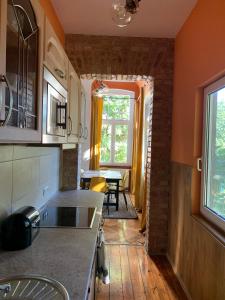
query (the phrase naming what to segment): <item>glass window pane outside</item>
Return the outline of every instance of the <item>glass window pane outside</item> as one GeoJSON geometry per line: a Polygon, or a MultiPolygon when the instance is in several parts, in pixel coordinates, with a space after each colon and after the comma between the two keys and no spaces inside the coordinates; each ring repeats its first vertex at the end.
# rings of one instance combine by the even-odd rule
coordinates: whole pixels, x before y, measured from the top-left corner
{"type": "Polygon", "coordinates": [[[206,192],[205,201],[204,205],[215,214],[225,220],[225,88],[223,88],[209,95],[208,110],[208,126],[207,133],[208,139],[206,147],[207,147],[207,165],[206,192]]]}
{"type": "Polygon", "coordinates": [[[128,96],[118,95],[120,96],[104,96],[103,109],[103,119],[106,120],[129,120],[130,118],[130,97],[128,96]]]}
{"type": "Polygon", "coordinates": [[[109,163],[111,160],[111,142],[112,126],[107,124],[103,124],[102,127],[101,144],[101,150],[100,157],[100,161],[104,163],[109,163]]]}
{"type": "Polygon", "coordinates": [[[115,162],[120,163],[126,163],[127,161],[127,156],[128,132],[128,125],[116,125],[115,128],[115,162]]]}

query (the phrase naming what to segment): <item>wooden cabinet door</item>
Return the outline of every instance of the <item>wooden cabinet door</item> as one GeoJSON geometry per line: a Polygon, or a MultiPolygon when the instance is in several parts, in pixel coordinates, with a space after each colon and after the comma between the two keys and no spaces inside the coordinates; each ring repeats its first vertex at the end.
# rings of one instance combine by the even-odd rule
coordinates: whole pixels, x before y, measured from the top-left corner
{"type": "Polygon", "coordinates": [[[39,3],[33,0],[21,3],[21,7],[13,4],[15,3],[4,0],[0,2],[0,42],[1,46],[0,57],[0,75],[2,80],[0,84],[0,143],[25,143],[29,142],[36,143],[41,142],[41,120],[42,98],[42,91],[41,87],[42,79],[43,30],[44,26],[44,13],[39,3]],[[30,12],[33,8],[34,15],[30,12]],[[30,22],[24,22],[25,19],[30,22]]]}
{"type": "Polygon", "coordinates": [[[67,89],[68,77],[68,59],[66,54],[52,27],[49,21],[46,16],[45,23],[45,41],[44,58],[44,62],[45,66],[49,69],[59,82],[67,89]]]}
{"type": "Polygon", "coordinates": [[[80,81],[71,63],[69,63],[68,87],[68,127],[67,125],[68,131],[68,143],[76,143],[78,142],[79,134],[79,125],[80,121],[79,114],[79,101],[80,85],[80,81]]]}

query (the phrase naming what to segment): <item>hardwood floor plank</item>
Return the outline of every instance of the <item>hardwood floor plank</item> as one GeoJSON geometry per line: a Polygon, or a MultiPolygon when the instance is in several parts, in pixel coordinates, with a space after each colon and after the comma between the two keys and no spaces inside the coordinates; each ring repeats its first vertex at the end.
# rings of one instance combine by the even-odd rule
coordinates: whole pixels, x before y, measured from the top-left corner
{"type": "Polygon", "coordinates": [[[125,220],[109,219],[105,219],[104,227],[105,235],[105,239],[107,243],[116,244],[114,243],[129,244],[144,244],[144,238],[143,236],[138,230],[140,226],[139,220],[125,220]]]}
{"type": "Polygon", "coordinates": [[[145,252],[144,247],[140,247],[136,249],[138,256],[138,258],[142,275],[143,277],[143,282],[145,289],[147,299],[161,300],[157,286],[157,281],[155,275],[149,266],[149,264],[147,256],[145,252]]]}
{"type": "Polygon", "coordinates": [[[106,241],[111,243],[106,246],[107,252],[107,263],[109,267],[110,277],[110,284],[106,285],[100,284],[100,288],[96,296],[96,300],[181,300],[188,300],[178,281],[166,257],[162,256],[154,256],[150,257],[145,253],[145,249],[141,245],[144,240],[143,235],[140,240],[139,227],[139,220],[106,220],[104,227],[106,241]]]}
{"type": "Polygon", "coordinates": [[[187,298],[181,286],[172,269],[166,257],[156,256],[151,258],[151,259],[157,267],[160,274],[164,279],[164,285],[167,290],[170,297],[170,299],[174,300],[187,300],[187,298]]]}
{"type": "Polygon", "coordinates": [[[123,292],[123,296],[124,300],[134,300],[134,296],[133,289],[130,272],[130,268],[128,256],[127,247],[128,246],[122,245],[120,247],[121,266],[122,278],[123,292]]]}
{"type": "Polygon", "coordinates": [[[137,254],[136,247],[134,246],[128,246],[127,248],[129,261],[130,269],[131,281],[132,281],[134,297],[135,300],[147,300],[143,281],[140,268],[139,266],[139,262],[137,254]]]}
{"type": "Polygon", "coordinates": [[[122,276],[121,269],[120,250],[120,246],[113,245],[113,246],[108,247],[110,248],[110,300],[119,300],[123,299],[123,295],[122,276]]]}

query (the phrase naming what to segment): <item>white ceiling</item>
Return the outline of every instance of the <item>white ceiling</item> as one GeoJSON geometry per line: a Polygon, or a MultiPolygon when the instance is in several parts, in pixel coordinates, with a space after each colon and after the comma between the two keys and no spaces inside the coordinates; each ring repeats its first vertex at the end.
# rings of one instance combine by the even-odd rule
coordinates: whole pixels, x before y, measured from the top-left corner
{"type": "Polygon", "coordinates": [[[65,33],[99,35],[131,36],[144,37],[166,37],[171,38],[175,37],[178,32],[198,0],[141,0],[139,11],[135,16],[131,23],[127,27],[121,28],[117,27],[112,21],[110,12],[111,8],[112,0],[51,0],[64,29],[65,33]]]}

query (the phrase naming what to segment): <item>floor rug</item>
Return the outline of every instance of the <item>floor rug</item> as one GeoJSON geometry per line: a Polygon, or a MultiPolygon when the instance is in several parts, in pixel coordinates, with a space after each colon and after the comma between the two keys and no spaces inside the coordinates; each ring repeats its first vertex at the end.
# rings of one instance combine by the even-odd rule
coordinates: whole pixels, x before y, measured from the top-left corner
{"type": "MultiPolygon", "coordinates": [[[[109,215],[108,212],[107,208],[104,204],[103,209],[103,217],[106,219],[137,219],[138,217],[135,209],[130,199],[130,198],[129,194],[126,194],[128,209],[126,207],[123,195],[124,194],[120,193],[119,198],[119,208],[117,212],[115,206],[109,206],[109,215]]],[[[110,202],[115,203],[115,198],[111,199],[110,198],[110,202]]]]}

